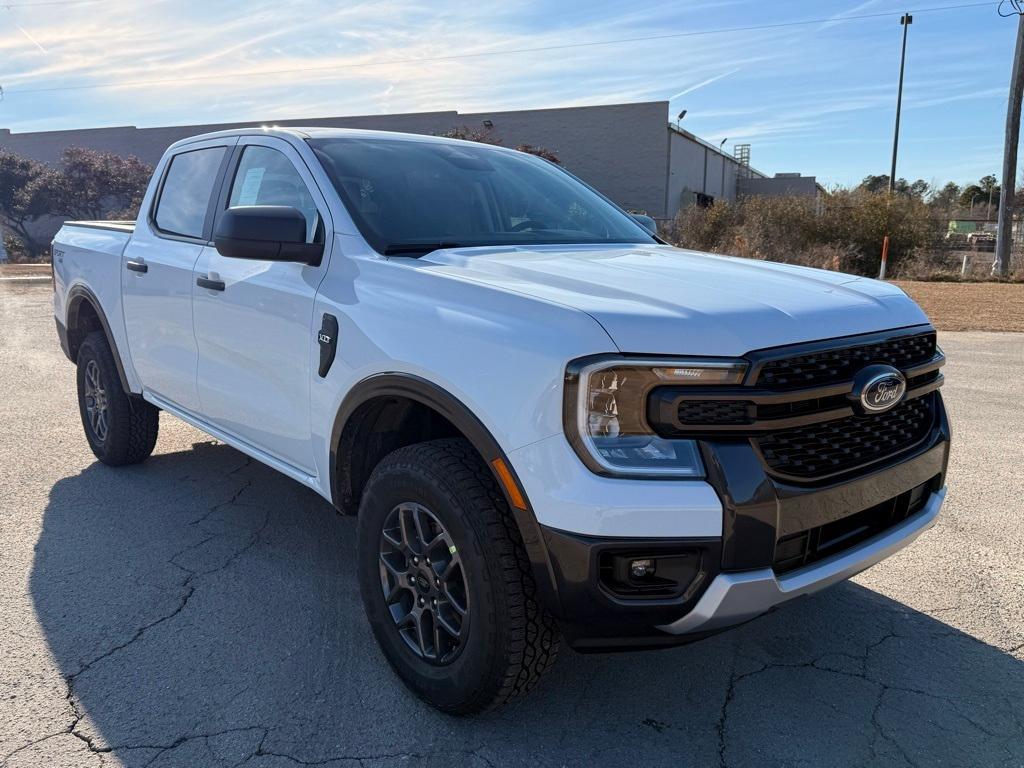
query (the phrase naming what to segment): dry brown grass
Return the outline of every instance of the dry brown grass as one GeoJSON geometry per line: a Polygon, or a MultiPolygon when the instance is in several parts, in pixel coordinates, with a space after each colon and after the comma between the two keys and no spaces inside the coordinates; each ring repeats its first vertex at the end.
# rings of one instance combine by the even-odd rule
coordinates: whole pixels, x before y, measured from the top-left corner
{"type": "Polygon", "coordinates": [[[897,285],[917,301],[928,315],[937,329],[948,331],[1011,331],[1024,332],[1024,283],[978,283],[895,281],[897,285]]]}

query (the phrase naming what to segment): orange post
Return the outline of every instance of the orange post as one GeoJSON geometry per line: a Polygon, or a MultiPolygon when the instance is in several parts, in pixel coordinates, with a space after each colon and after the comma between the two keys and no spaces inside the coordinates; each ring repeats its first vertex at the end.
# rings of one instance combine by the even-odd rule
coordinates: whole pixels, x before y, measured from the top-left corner
{"type": "Polygon", "coordinates": [[[887,262],[889,247],[889,236],[885,235],[883,239],[880,270],[878,279],[884,280],[886,276],[887,262]]]}

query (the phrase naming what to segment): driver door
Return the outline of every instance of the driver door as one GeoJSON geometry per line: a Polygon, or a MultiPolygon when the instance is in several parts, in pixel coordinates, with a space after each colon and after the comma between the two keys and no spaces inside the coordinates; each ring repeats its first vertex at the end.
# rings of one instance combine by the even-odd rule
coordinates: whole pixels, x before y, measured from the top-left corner
{"type": "Polygon", "coordinates": [[[316,475],[312,446],[309,404],[312,357],[315,346],[313,312],[314,298],[329,263],[332,234],[327,205],[300,155],[284,140],[272,137],[241,137],[227,172],[213,228],[227,206],[280,205],[295,207],[307,218],[307,241],[327,243],[320,266],[224,257],[212,247],[205,248],[195,265],[193,287],[194,326],[198,352],[197,390],[202,412],[211,423],[308,475],[316,475]]]}

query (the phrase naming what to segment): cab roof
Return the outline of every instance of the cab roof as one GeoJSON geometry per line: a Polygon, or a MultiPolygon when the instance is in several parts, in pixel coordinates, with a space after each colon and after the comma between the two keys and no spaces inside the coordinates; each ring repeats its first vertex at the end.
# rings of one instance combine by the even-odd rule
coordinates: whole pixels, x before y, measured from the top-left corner
{"type": "Polygon", "coordinates": [[[432,135],[376,130],[310,126],[285,126],[267,125],[267,126],[230,129],[200,134],[182,139],[170,145],[169,150],[190,144],[211,139],[247,136],[274,136],[295,141],[303,141],[307,139],[353,138],[367,138],[411,141],[458,145],[469,144],[476,146],[492,147],[497,150],[511,151],[503,147],[432,135]]]}

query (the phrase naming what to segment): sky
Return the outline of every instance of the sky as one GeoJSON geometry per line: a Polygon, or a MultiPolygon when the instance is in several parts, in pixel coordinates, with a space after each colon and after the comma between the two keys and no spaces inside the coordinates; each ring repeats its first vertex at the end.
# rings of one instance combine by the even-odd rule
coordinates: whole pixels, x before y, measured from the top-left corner
{"type": "Polygon", "coordinates": [[[901,8],[889,0],[672,0],[667,2],[636,0],[446,0],[346,2],[342,0],[3,0],[0,4],[0,127],[17,132],[123,125],[148,126],[445,110],[467,112],[668,100],[666,120],[687,109],[681,126],[710,142],[751,143],[751,165],[765,173],[802,172],[827,185],[854,185],[869,173],[889,173],[902,31],[898,11],[917,11],[909,31],[898,176],[939,184],[952,180],[962,184],[999,170],[1017,17],[1000,18],[996,1],[957,9],[926,11],[971,0],[907,0],[901,8]]]}

